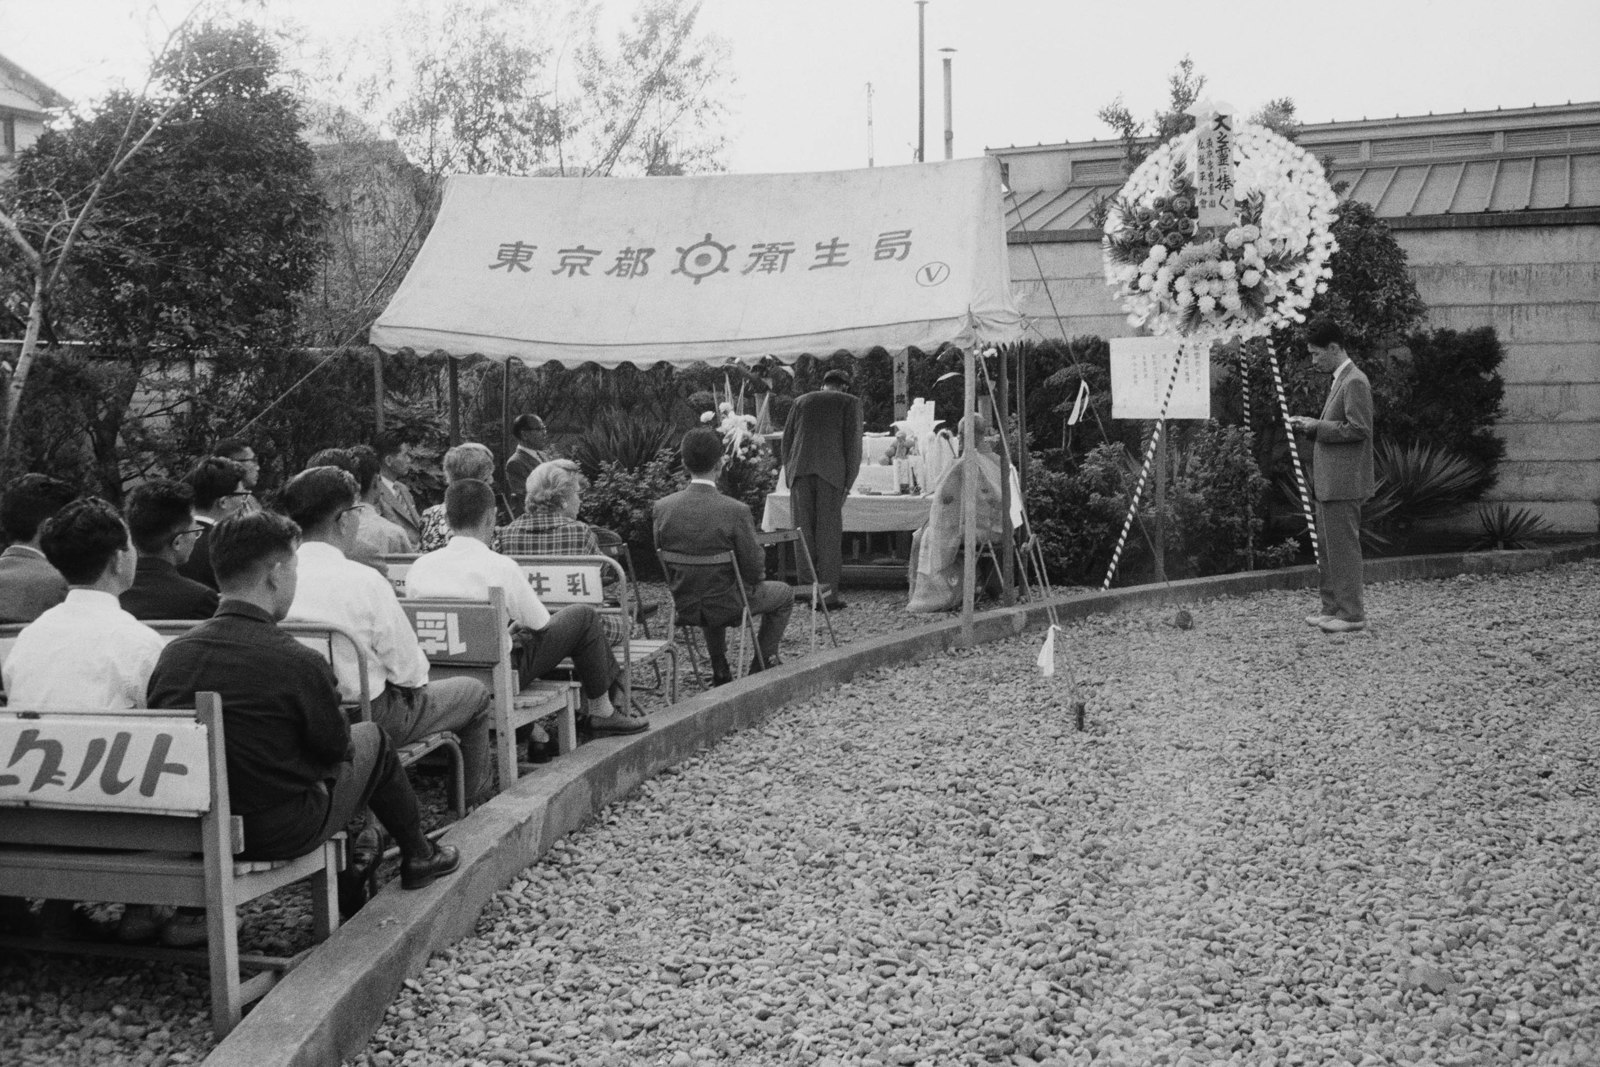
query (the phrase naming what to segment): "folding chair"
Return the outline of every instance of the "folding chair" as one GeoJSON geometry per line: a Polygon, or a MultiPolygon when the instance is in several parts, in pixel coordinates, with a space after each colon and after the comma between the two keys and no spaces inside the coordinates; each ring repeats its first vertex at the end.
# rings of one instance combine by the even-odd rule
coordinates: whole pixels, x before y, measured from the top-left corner
{"type": "MultiPolygon", "coordinates": [[[[738,662],[731,667],[736,678],[745,661],[745,638],[748,633],[756,662],[764,669],[765,662],[760,649],[753,617],[749,607],[747,590],[734,553],[730,551],[700,555],[673,552],[657,549],[657,555],[670,589],[673,577],[673,568],[706,567],[727,567],[731,569],[734,586],[738,593],[741,609],[738,662]]],[[[702,688],[708,688],[701,673],[697,654],[698,630],[707,624],[700,619],[686,620],[679,616],[675,595],[668,603],[667,633],[673,633],[674,629],[687,630],[685,644],[688,649],[692,668],[702,688]]],[[[706,657],[709,664],[709,648],[706,657]]]]}
{"type": "Polygon", "coordinates": [[[778,547],[781,553],[783,545],[799,546],[791,551],[803,556],[806,564],[806,573],[812,574],[811,591],[811,601],[812,613],[810,629],[810,650],[815,651],[817,640],[816,610],[820,608],[833,647],[837,647],[837,638],[831,622],[831,615],[821,591],[821,585],[804,537],[800,530],[791,528],[756,533],[757,542],[764,547],[778,547]]]}

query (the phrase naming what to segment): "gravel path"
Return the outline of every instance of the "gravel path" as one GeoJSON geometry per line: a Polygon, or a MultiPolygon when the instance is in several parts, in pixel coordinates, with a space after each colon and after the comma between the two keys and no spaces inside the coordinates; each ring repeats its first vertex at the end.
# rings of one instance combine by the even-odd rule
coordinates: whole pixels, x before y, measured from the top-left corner
{"type": "Polygon", "coordinates": [[[475,936],[438,957],[405,991],[358,1063],[463,1064],[929,1063],[1582,1064],[1600,1063],[1600,947],[1595,942],[1596,639],[1600,568],[1591,562],[1526,576],[1385,585],[1372,590],[1373,631],[1330,639],[1305,628],[1306,594],[1275,593],[1196,606],[1194,630],[1174,629],[1165,611],[1112,616],[1069,631],[1066,645],[1089,705],[1089,732],[1078,734],[1064,713],[1065,685],[1033,671],[1036,636],[862,679],[734,738],[654,781],[560,846],[492,902],[475,936]]]}
{"type": "MultiPolygon", "coordinates": [[[[410,982],[358,1064],[1057,1063],[1600,1064],[1600,969],[1592,852],[1600,782],[1593,642],[1600,617],[1600,565],[1587,563],[1516,577],[1391,584],[1372,589],[1373,632],[1329,639],[1303,626],[1309,596],[1281,593],[1196,605],[1192,631],[1172,628],[1170,611],[1110,616],[1067,631],[1060,663],[1073,662],[1089,707],[1089,732],[1077,734],[1064,711],[1067,679],[1036,674],[1037,635],[862,680],[795,707],[649,783],[556,849],[492,902],[477,931],[410,982]]],[[[0,962],[0,1063],[156,1065],[199,1061],[211,1046],[202,973],[168,967],[45,956],[0,962]]],[[[856,591],[838,621],[841,641],[928,621],[899,611],[905,593],[856,591]]],[[[245,920],[247,942],[283,938],[280,912],[245,920]]],[[[793,632],[784,654],[797,659],[807,642],[793,632]]]]}

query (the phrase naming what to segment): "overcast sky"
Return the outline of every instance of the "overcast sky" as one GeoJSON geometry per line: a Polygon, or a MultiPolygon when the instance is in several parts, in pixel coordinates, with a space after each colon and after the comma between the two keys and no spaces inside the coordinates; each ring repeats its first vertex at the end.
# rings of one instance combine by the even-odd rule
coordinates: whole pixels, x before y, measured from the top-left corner
{"type": "MultiPolygon", "coordinates": [[[[1273,97],[1292,96],[1305,122],[1600,100],[1600,0],[1347,0],[1318,6],[1263,0],[1211,4],[1163,1],[1091,4],[1077,0],[929,0],[927,7],[927,156],[943,155],[942,47],[954,47],[955,154],[976,155],[986,147],[1109,136],[1094,113],[1120,94],[1138,116],[1146,116],[1165,101],[1165,79],[1186,53],[1209,79],[1211,95],[1248,112],[1273,97]]],[[[867,165],[868,82],[872,84],[876,163],[910,163],[917,137],[915,0],[706,0],[701,24],[730,42],[736,82],[730,94],[728,168],[744,172],[834,169],[867,165]]],[[[0,0],[0,52],[71,98],[93,98],[120,80],[136,79],[163,24],[181,18],[189,0],[0,0]]],[[[337,41],[365,34],[389,12],[383,0],[269,0],[274,16],[299,20],[314,37],[337,41]]],[[[632,0],[606,0],[619,18],[632,0]]]]}

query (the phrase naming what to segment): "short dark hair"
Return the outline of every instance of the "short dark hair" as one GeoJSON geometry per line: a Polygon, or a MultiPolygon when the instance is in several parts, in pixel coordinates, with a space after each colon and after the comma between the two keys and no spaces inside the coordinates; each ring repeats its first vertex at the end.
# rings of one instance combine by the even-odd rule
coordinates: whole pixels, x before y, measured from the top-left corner
{"type": "Polygon", "coordinates": [[[1331,317],[1321,316],[1311,321],[1306,328],[1306,340],[1309,345],[1321,347],[1337,344],[1341,347],[1346,347],[1345,334],[1340,325],[1331,317]]]}
{"type": "Polygon", "coordinates": [[[516,417],[512,424],[513,434],[519,436],[537,426],[542,429],[546,427],[544,421],[540,416],[532,413],[524,413],[516,417]]]}
{"type": "Polygon", "coordinates": [[[397,453],[409,443],[398,433],[386,431],[378,434],[373,438],[372,446],[381,460],[397,453]]]}
{"type": "Polygon", "coordinates": [[[685,433],[680,445],[680,454],[684,467],[693,475],[701,475],[709,473],[715,466],[723,453],[723,443],[719,434],[714,430],[703,427],[696,427],[685,433]]]}
{"type": "Polygon", "coordinates": [[[494,490],[485,482],[474,479],[463,479],[452,483],[446,490],[444,501],[446,518],[450,526],[457,530],[476,525],[486,512],[492,511],[495,506],[494,490]]]}
{"type": "Polygon", "coordinates": [[[276,556],[294,553],[301,534],[300,526],[286,516],[265,510],[234,515],[220,521],[212,528],[209,538],[210,558],[214,572],[219,582],[231,581],[276,556]]]}
{"type": "Polygon", "coordinates": [[[223,458],[234,459],[238,454],[247,450],[254,452],[254,447],[249,440],[242,437],[227,437],[217,442],[212,451],[212,455],[223,458]]]}
{"type": "Polygon", "coordinates": [[[0,501],[0,529],[11,542],[27,542],[33,540],[43,522],[73,500],[77,494],[71,486],[61,480],[39,473],[29,473],[16,478],[9,482],[0,501]]]}
{"type": "Polygon", "coordinates": [[[165,479],[157,479],[139,485],[130,492],[125,502],[125,519],[133,544],[141,554],[156,555],[163,551],[172,538],[193,525],[194,492],[190,486],[182,482],[165,479]]]}
{"type": "Polygon", "coordinates": [[[333,447],[320,450],[311,456],[304,469],[309,470],[317,467],[330,466],[355,474],[355,460],[350,451],[344,448],[333,447]]]}
{"type": "Polygon", "coordinates": [[[849,371],[839,368],[827,370],[822,379],[823,384],[833,384],[847,389],[851,384],[853,379],[849,371]]]}
{"type": "Polygon", "coordinates": [[[357,482],[349,472],[333,466],[320,466],[311,468],[295,476],[284,488],[280,496],[279,504],[284,513],[304,531],[320,526],[333,518],[340,512],[355,504],[357,497],[357,482]]]}
{"type": "Polygon", "coordinates": [[[200,510],[211,509],[222,498],[234,493],[246,477],[243,467],[234,461],[216,456],[210,456],[201,460],[183,479],[193,490],[195,507],[200,510]]]}
{"type": "Polygon", "coordinates": [[[356,445],[347,450],[353,466],[351,472],[356,478],[359,492],[363,495],[370,491],[382,468],[377,452],[373,447],[366,445],[356,445]]]}
{"type": "Polygon", "coordinates": [[[97,497],[88,497],[67,504],[42,525],[41,549],[49,561],[71,585],[91,585],[102,576],[118,552],[130,546],[127,527],[113,505],[97,497]]]}

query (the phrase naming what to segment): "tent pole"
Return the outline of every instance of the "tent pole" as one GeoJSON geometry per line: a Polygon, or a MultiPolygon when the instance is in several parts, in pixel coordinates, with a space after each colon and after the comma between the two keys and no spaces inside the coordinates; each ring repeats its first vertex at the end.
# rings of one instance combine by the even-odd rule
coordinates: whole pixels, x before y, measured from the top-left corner
{"type": "Polygon", "coordinates": [[[382,350],[374,346],[373,351],[374,411],[375,434],[383,435],[385,428],[385,389],[383,359],[382,350]]]}
{"type": "Polygon", "coordinates": [[[1009,355],[1006,347],[1001,345],[998,349],[999,366],[998,371],[997,424],[1002,440],[1000,456],[1002,529],[1001,563],[1002,575],[1002,603],[1007,606],[1015,604],[1013,527],[1010,516],[1011,505],[1010,449],[1006,442],[1008,437],[1009,391],[1009,355]]]}
{"type": "Polygon", "coordinates": [[[976,392],[974,351],[970,348],[963,351],[964,375],[962,433],[962,451],[963,593],[960,644],[970,647],[975,641],[973,617],[975,608],[976,564],[976,537],[977,473],[975,434],[976,392]]]}
{"type": "MultiPolygon", "coordinates": [[[[511,365],[512,360],[508,356],[503,365],[501,419],[501,452],[503,457],[509,459],[511,451],[510,440],[510,426],[511,420],[510,409],[511,365]]],[[[508,487],[514,492],[514,487],[508,487]]]]}
{"type": "Polygon", "coordinates": [[[452,447],[460,443],[460,402],[457,360],[447,356],[447,382],[449,409],[449,442],[452,447]]]}
{"type": "Polygon", "coordinates": [[[1027,350],[1024,346],[1018,345],[1016,402],[1018,430],[1017,461],[1019,488],[1025,499],[1026,495],[1028,461],[1026,355],[1027,350]]]}

